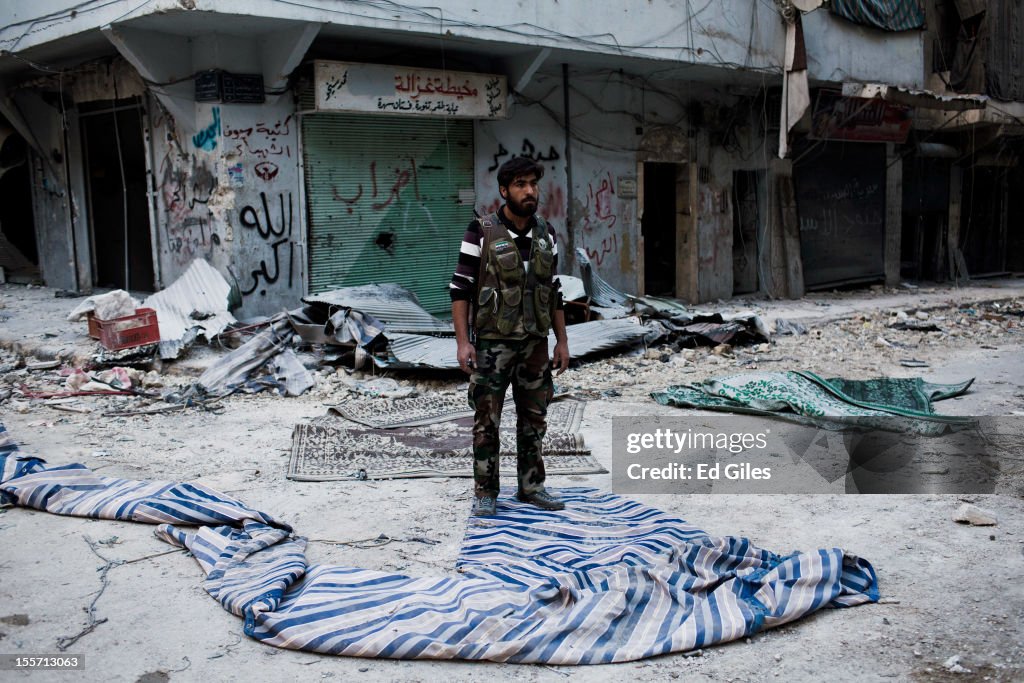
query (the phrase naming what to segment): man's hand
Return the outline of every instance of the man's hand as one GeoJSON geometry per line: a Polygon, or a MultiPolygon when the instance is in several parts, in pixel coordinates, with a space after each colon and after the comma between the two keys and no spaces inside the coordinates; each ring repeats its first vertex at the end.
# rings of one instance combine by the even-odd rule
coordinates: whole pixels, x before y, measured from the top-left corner
{"type": "Polygon", "coordinates": [[[553,353],[552,367],[556,369],[555,376],[562,374],[568,368],[570,359],[568,344],[567,340],[564,340],[556,342],[553,353]]]}
{"type": "Polygon", "coordinates": [[[476,351],[474,346],[468,342],[458,342],[457,357],[460,368],[467,374],[472,374],[476,367],[476,351]]]}

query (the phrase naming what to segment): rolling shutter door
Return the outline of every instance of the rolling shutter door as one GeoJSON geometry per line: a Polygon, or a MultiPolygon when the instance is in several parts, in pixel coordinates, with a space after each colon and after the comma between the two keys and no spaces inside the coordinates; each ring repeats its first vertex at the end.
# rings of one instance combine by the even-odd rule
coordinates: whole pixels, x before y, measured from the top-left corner
{"type": "Polygon", "coordinates": [[[471,121],[368,115],[318,114],[303,116],[303,149],[309,224],[309,252],[310,294],[348,286],[393,282],[413,290],[426,310],[438,314],[450,311],[448,285],[458,258],[460,240],[473,216],[473,130],[471,121]]]}

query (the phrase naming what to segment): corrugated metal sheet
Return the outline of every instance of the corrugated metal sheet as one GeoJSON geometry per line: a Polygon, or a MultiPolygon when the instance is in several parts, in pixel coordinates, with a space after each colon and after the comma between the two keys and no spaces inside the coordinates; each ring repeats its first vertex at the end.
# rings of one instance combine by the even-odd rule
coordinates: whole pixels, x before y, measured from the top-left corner
{"type": "Polygon", "coordinates": [[[616,289],[596,274],[585,249],[577,247],[576,256],[585,289],[592,302],[599,306],[611,308],[622,307],[631,308],[632,297],[627,294],[616,289]]]}
{"type": "Polygon", "coordinates": [[[196,259],[178,279],[165,289],[147,298],[142,305],[156,310],[160,332],[160,354],[163,359],[176,358],[186,344],[190,343],[195,336],[191,331],[196,327],[208,339],[221,332],[227,326],[237,321],[228,310],[230,286],[223,276],[204,259],[196,259]]]}
{"type": "Polygon", "coordinates": [[[473,217],[472,205],[460,202],[460,193],[473,188],[473,130],[471,121],[368,115],[319,114],[303,116],[303,144],[310,233],[310,292],[320,292],[340,287],[392,281],[414,291],[425,310],[437,313],[450,309],[448,285],[458,257],[459,246],[464,230],[473,217]]]}
{"type": "MultiPolygon", "coordinates": [[[[374,362],[380,367],[395,368],[425,368],[459,369],[455,339],[409,334],[389,334],[389,360],[374,358],[374,362]]],[[[649,331],[636,317],[622,319],[591,321],[568,327],[569,352],[572,358],[581,358],[596,352],[630,345],[642,339],[649,331]]],[[[556,343],[552,333],[548,338],[549,350],[556,343]]]]}
{"type": "Polygon", "coordinates": [[[602,279],[594,270],[585,250],[577,247],[576,254],[585,289],[593,304],[608,310],[602,312],[606,315],[611,315],[618,311],[631,312],[650,315],[659,315],[676,318],[690,316],[693,312],[680,300],[649,296],[635,296],[621,292],[602,279]]]}
{"type": "Polygon", "coordinates": [[[343,288],[305,297],[303,301],[308,304],[324,304],[345,308],[351,308],[370,315],[384,324],[385,333],[403,332],[424,333],[453,333],[454,329],[450,321],[442,320],[432,315],[420,306],[414,294],[402,286],[390,283],[343,288]]]}

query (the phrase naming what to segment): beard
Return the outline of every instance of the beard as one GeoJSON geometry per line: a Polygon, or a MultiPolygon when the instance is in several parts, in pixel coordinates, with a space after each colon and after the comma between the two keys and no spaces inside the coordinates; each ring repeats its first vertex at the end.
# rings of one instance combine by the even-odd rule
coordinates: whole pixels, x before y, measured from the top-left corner
{"type": "Polygon", "coordinates": [[[508,197],[507,202],[507,206],[512,213],[517,216],[527,218],[534,215],[536,213],[538,206],[538,202],[535,200],[527,200],[527,202],[523,203],[518,202],[508,197]]]}

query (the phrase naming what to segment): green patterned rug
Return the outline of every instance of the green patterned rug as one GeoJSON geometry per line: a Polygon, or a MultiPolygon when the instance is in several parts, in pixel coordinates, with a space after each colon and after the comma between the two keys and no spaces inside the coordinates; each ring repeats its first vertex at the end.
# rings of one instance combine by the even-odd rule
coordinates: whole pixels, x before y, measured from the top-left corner
{"type": "Polygon", "coordinates": [[[807,371],[744,373],[687,385],[674,385],[661,392],[650,394],[660,404],[727,412],[775,416],[798,422],[836,428],[853,424],[866,427],[924,433],[940,433],[952,428],[972,426],[975,418],[941,415],[934,412],[932,402],[964,394],[973,382],[973,378],[958,384],[938,384],[926,382],[919,378],[880,378],[865,380],[834,378],[826,379],[807,371]]]}

